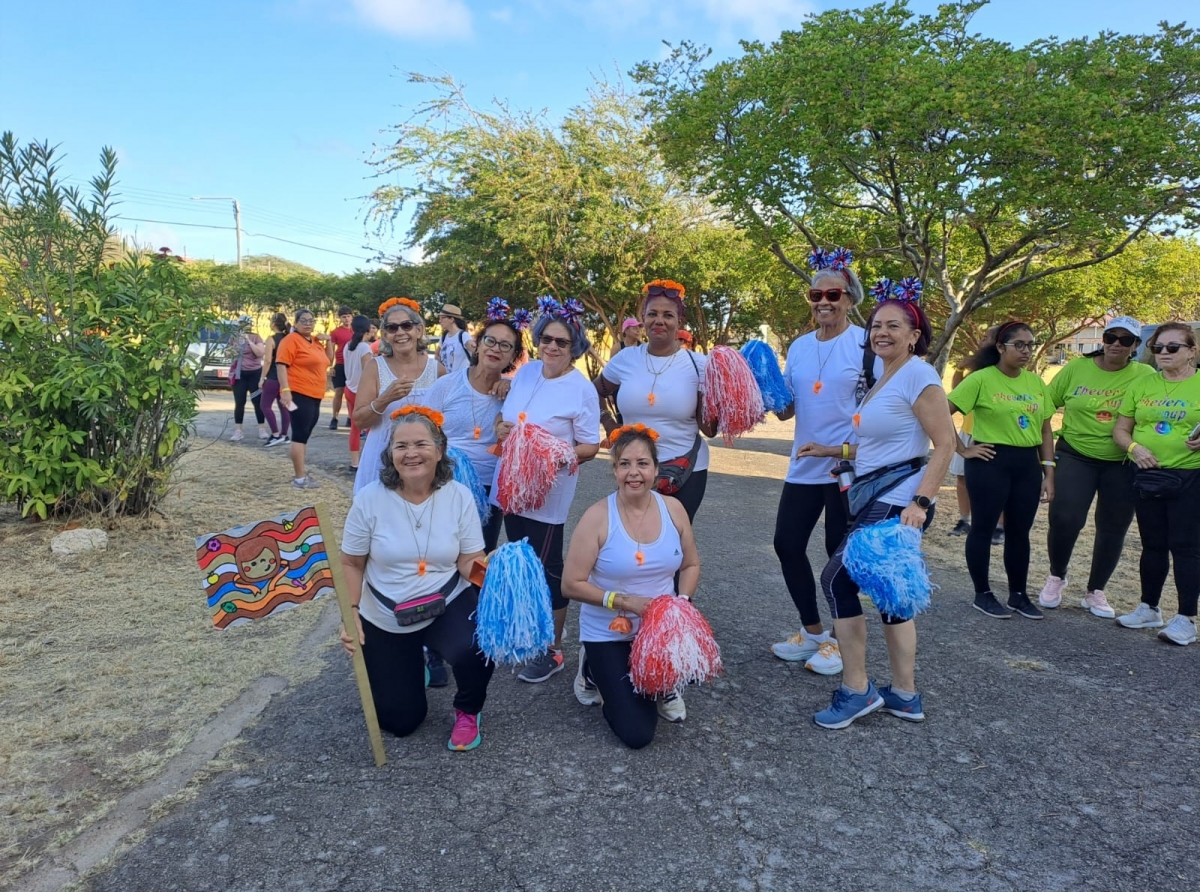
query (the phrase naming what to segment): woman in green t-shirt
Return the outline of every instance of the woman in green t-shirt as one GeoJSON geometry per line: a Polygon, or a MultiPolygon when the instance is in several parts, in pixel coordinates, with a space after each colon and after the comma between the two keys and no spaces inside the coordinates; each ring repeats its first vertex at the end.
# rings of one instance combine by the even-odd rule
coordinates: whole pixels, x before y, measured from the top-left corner
{"type": "Polygon", "coordinates": [[[1159,602],[1171,562],[1173,566],[1179,604],[1177,614],[1158,637],[1182,646],[1196,641],[1195,619],[1200,598],[1200,524],[1196,517],[1196,499],[1200,494],[1200,375],[1196,375],[1197,343],[1191,327],[1183,323],[1168,323],[1158,327],[1148,342],[1148,349],[1154,354],[1161,373],[1141,379],[1128,389],[1114,432],[1114,442],[1135,462],[1135,508],[1142,547],[1140,564],[1141,602],[1133,612],[1116,618],[1126,628],[1158,628],[1163,626],[1159,602]]]}
{"type": "Polygon", "coordinates": [[[1133,361],[1141,335],[1141,323],[1130,317],[1116,317],[1104,326],[1101,350],[1069,362],[1047,386],[1054,406],[1063,408],[1063,421],[1055,455],[1056,497],[1049,510],[1048,547],[1050,573],[1037,601],[1044,608],[1058,608],[1067,582],[1067,570],[1076,542],[1087,520],[1092,502],[1096,500],[1095,533],[1087,589],[1080,606],[1101,618],[1116,616],[1103,591],[1117,566],[1134,513],[1133,470],[1112,438],[1121,402],[1132,383],[1154,372],[1147,364],[1133,361]]]}
{"type": "Polygon", "coordinates": [[[964,456],[966,482],[974,519],[966,539],[966,560],[975,590],[974,606],[992,618],[1008,619],[1013,610],[1030,619],[1042,619],[1042,613],[1028,598],[1027,587],[1030,556],[1029,534],[1036,516],[1040,497],[1050,502],[1054,494],[1053,444],[1049,421],[1054,411],[1043,379],[1023,368],[1031,359],[1036,343],[1031,329],[1024,323],[1012,320],[990,331],[975,356],[968,363],[973,372],[949,394],[950,412],[974,413],[973,444],[968,447],[959,442],[956,450],[964,456]],[[989,575],[992,532],[1003,514],[1005,518],[1004,562],[1009,590],[1006,608],[992,593],[989,575]]]}

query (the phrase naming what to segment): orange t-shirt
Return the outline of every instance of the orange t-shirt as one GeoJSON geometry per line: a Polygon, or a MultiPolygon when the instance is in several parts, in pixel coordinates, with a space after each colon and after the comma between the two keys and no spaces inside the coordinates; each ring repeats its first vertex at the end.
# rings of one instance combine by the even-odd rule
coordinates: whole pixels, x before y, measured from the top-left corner
{"type": "Polygon", "coordinates": [[[275,362],[287,367],[288,384],[292,391],[312,398],[323,399],[326,388],[326,372],[328,365],[328,357],[324,347],[314,339],[310,340],[295,332],[291,332],[280,343],[275,362]]]}

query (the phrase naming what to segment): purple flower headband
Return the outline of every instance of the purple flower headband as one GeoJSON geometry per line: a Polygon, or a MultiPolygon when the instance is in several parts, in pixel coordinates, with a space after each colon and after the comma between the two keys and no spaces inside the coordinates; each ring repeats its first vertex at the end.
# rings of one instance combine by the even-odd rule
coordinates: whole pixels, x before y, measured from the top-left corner
{"type": "Polygon", "coordinates": [[[915,277],[905,277],[897,284],[886,278],[880,279],[870,290],[871,296],[878,302],[889,300],[895,300],[903,302],[916,302],[920,300],[923,294],[923,283],[915,277]]]}
{"type": "Polygon", "coordinates": [[[808,262],[810,267],[814,272],[829,269],[840,272],[848,270],[853,260],[853,254],[849,249],[839,248],[829,251],[817,248],[809,255],[808,262]]]}
{"type": "Polygon", "coordinates": [[[518,309],[509,317],[510,306],[506,300],[500,297],[491,298],[486,307],[486,317],[489,322],[504,322],[509,321],[517,331],[524,331],[531,326],[533,319],[532,313],[526,309],[518,309]]]}
{"type": "Polygon", "coordinates": [[[585,308],[581,301],[575,298],[569,299],[560,304],[554,297],[544,296],[537,300],[538,315],[547,316],[564,321],[578,327],[585,312],[585,308]]]}

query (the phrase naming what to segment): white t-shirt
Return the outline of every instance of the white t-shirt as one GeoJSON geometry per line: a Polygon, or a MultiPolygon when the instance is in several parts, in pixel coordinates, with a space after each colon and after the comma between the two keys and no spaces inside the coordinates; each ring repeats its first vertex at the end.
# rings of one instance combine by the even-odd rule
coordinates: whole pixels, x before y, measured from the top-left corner
{"type": "MultiPolygon", "coordinates": [[[[527,421],[541,426],[554,436],[572,445],[599,443],[599,400],[594,386],[581,372],[574,368],[558,378],[548,380],[542,376],[542,361],[532,361],[521,367],[516,374],[502,410],[503,420],[515,424],[520,414],[525,412],[527,421]]],[[[570,474],[565,467],[560,469],[543,507],[522,516],[549,524],[561,524],[566,522],[577,485],[578,473],[570,474]]],[[[491,501],[498,506],[497,493],[501,460],[497,466],[492,484],[491,501]]]]}
{"type": "Polygon", "coordinates": [[[440,341],[438,353],[441,362],[448,374],[469,366],[469,354],[465,346],[473,340],[466,331],[458,331],[453,334],[443,335],[440,341]]]}
{"type": "MultiPolygon", "coordinates": [[[[920,358],[912,357],[858,409],[860,420],[857,430],[858,440],[855,462],[856,475],[863,476],[878,468],[928,455],[930,441],[912,407],[925,389],[932,386],[942,390],[942,381],[935,368],[920,358]]],[[[908,505],[920,484],[925,472],[924,467],[881,498],[882,503],[902,507],[908,505]]]]}
{"type": "Polygon", "coordinates": [[[495,397],[477,392],[468,379],[469,368],[442,376],[422,395],[423,404],[442,413],[444,417],[443,430],[451,446],[461,449],[470,459],[480,480],[486,484],[492,480],[498,458],[486,450],[496,442],[494,422],[503,402],[495,397]],[[473,435],[477,427],[480,433],[478,440],[473,435]]]}
{"type": "Polygon", "coordinates": [[[345,388],[356,394],[361,378],[363,361],[365,357],[372,355],[371,344],[363,339],[354,349],[345,348],[343,355],[346,383],[345,388]]]}
{"type": "MultiPolygon", "coordinates": [[[[400,495],[376,480],[356,493],[344,526],[342,550],[346,555],[368,555],[364,579],[382,594],[398,603],[435,593],[448,582],[456,569],[459,556],[484,550],[484,543],[479,516],[470,491],[455,481],[448,481],[420,505],[408,505],[400,495]],[[426,573],[422,578],[417,571],[422,553],[426,561],[426,573]],[[413,517],[421,523],[421,529],[414,529],[413,517]]],[[[393,616],[364,585],[359,604],[362,618],[384,631],[396,633],[417,631],[429,625],[433,620],[401,628],[393,616]]],[[[462,577],[447,601],[451,601],[470,584],[462,577]]]]}
{"type": "MultiPolygon", "coordinates": [[[[656,446],[660,461],[667,461],[688,454],[697,434],[696,412],[699,389],[708,364],[708,356],[681,349],[670,357],[650,356],[646,345],[622,349],[604,368],[602,374],[607,381],[618,386],[617,405],[625,424],[643,423],[660,434],[656,446]],[[648,397],[653,386],[655,401],[651,404],[648,397]],[[660,371],[656,384],[651,370],[660,371]]],[[[698,472],[709,467],[709,446],[702,438],[695,468],[698,472]]]]}
{"type": "MultiPolygon", "coordinates": [[[[807,441],[829,446],[856,442],[852,420],[857,404],[856,393],[862,373],[865,330],[851,324],[843,333],[828,341],[819,342],[814,331],[794,341],[788,352],[784,372],[795,396],[795,435],[786,482],[804,484],[828,484],[836,482],[830,474],[837,463],[836,459],[808,457],[796,459],[796,451],[807,441]],[[814,385],[820,380],[819,392],[814,393],[814,385]]],[[[875,370],[877,378],[882,374],[882,362],[876,359],[875,370]]]]}

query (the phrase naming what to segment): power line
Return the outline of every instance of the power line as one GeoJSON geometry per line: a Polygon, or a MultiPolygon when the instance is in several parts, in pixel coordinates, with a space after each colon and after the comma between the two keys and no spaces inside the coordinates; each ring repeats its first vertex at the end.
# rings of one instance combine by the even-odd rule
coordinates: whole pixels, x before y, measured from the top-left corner
{"type": "Polygon", "coordinates": [[[259,233],[251,233],[247,232],[248,236],[265,238],[328,253],[349,257],[367,262],[377,262],[370,258],[363,258],[359,255],[355,255],[344,252],[319,247],[270,235],[259,233]]]}
{"type": "Polygon", "coordinates": [[[164,225],[181,226],[196,228],[201,228],[233,231],[236,227],[228,226],[219,226],[211,224],[200,224],[139,218],[129,217],[121,215],[114,215],[114,219],[118,219],[133,222],[139,222],[152,223],[164,225]]]}
{"type": "MultiPolygon", "coordinates": [[[[373,258],[364,258],[360,255],[351,254],[283,238],[263,233],[246,232],[246,236],[263,238],[277,241],[314,250],[353,258],[367,263],[376,262],[373,258]]],[[[207,224],[200,224],[130,217],[115,214],[115,218],[131,222],[141,222],[165,225],[233,231],[236,227],[207,224]]]]}

